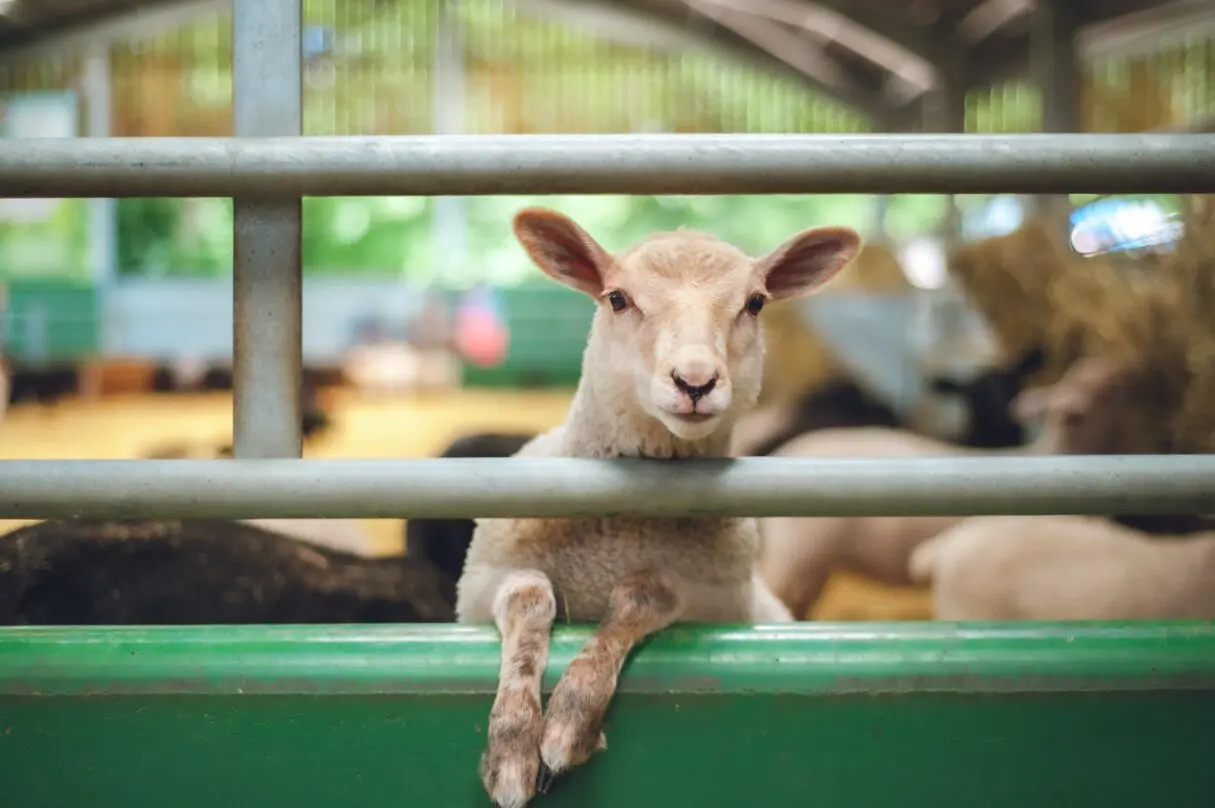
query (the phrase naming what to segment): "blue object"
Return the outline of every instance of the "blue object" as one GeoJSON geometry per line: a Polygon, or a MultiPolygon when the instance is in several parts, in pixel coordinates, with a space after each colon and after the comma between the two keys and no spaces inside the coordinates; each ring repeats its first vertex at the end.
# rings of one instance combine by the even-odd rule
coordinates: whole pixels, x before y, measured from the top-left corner
{"type": "Polygon", "coordinates": [[[897,411],[906,412],[921,395],[923,383],[917,363],[915,348],[909,338],[915,313],[915,300],[910,294],[888,295],[838,293],[811,297],[802,302],[800,311],[807,322],[829,343],[837,357],[872,394],[884,400],[897,411]]]}

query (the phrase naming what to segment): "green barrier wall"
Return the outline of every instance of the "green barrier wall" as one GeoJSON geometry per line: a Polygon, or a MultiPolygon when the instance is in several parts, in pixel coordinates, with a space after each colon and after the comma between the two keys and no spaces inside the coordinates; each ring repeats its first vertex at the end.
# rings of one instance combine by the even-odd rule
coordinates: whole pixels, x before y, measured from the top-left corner
{"type": "Polygon", "coordinates": [[[471,387],[487,387],[548,386],[571,387],[576,385],[581,373],[581,363],[594,306],[590,298],[550,282],[496,288],[506,309],[510,338],[509,354],[502,365],[487,369],[465,366],[464,383],[471,387]]]}
{"type": "Polygon", "coordinates": [[[34,364],[71,363],[99,352],[101,339],[100,292],[88,283],[57,279],[20,279],[6,282],[8,297],[6,309],[0,317],[0,350],[16,362],[34,364]]]}
{"type": "MultiPolygon", "coordinates": [[[[533,804],[584,808],[632,806],[922,806],[936,808],[1212,806],[1215,794],[1209,750],[1215,731],[1215,624],[1205,623],[986,626],[938,624],[805,624],[776,627],[673,628],[652,639],[626,666],[607,730],[609,749],[533,804]]],[[[492,629],[452,626],[318,627],[0,629],[0,774],[4,805],[107,808],[166,805],[188,808],[487,806],[476,772],[497,671],[498,642],[492,629]]],[[[546,679],[547,692],[589,632],[577,626],[557,631],[546,679]]]]}

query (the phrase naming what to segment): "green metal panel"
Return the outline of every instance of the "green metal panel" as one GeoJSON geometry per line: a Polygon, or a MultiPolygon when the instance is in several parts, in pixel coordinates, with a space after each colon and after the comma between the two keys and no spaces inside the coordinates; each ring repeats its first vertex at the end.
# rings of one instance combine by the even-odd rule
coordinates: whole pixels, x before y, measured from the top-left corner
{"type": "Polygon", "coordinates": [[[101,335],[100,297],[97,289],[90,284],[63,279],[19,279],[6,282],[8,296],[7,305],[0,319],[0,351],[19,363],[42,364],[70,363],[99,352],[101,335]]]}
{"type": "Polygon", "coordinates": [[[586,296],[550,282],[543,281],[512,287],[500,287],[496,289],[506,310],[510,339],[508,356],[502,364],[493,368],[464,367],[464,384],[472,387],[556,386],[569,387],[576,385],[581,373],[581,363],[594,305],[586,296]]]}
{"type": "MultiPolygon", "coordinates": [[[[1215,780],[1208,758],[1215,721],[1215,627],[1212,623],[1024,625],[856,624],[673,628],[652,639],[626,666],[607,729],[609,748],[536,804],[556,806],[724,806],[765,805],[993,807],[1057,806],[1210,806],[1215,780]]],[[[0,773],[5,805],[110,808],[163,804],[192,808],[263,806],[488,806],[476,774],[497,669],[498,643],[492,629],[454,626],[315,627],[17,628],[0,630],[0,773]]],[[[589,633],[583,626],[557,630],[545,683],[547,691],[589,633]]]]}

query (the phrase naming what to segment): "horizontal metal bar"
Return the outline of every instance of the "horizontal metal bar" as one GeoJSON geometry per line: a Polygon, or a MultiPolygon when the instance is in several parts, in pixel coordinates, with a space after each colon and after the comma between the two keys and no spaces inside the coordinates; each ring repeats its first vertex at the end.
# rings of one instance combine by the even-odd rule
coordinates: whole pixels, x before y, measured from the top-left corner
{"type": "MultiPolygon", "coordinates": [[[[832,697],[846,694],[1116,692],[1215,689],[1215,625],[1208,621],[1048,623],[1030,625],[932,622],[855,626],[813,622],[754,627],[686,626],[660,632],[635,656],[618,689],[622,695],[709,694],[719,696],[766,693],[832,697]]],[[[491,697],[496,691],[501,645],[494,627],[416,624],[387,626],[299,626],[13,627],[0,630],[0,696],[244,695],[469,694],[491,697]]],[[[544,680],[547,693],[590,636],[592,627],[561,625],[554,629],[544,680]]]]}
{"type": "Polygon", "coordinates": [[[699,461],[603,460],[557,458],[432,459],[394,461],[265,459],[213,460],[13,460],[0,462],[0,518],[366,517],[538,517],[624,515],[667,517],[746,515],[1145,514],[1191,514],[1211,512],[1215,500],[1215,456],[1138,456],[843,459],[824,460],[763,458],[699,461]]]}
{"type": "Polygon", "coordinates": [[[43,139],[0,140],[0,197],[126,197],[276,195],[385,195],[826,193],[1215,193],[1215,134],[1148,133],[1140,134],[902,135],[665,135],[559,136],[555,135],[344,137],[43,139]]]}

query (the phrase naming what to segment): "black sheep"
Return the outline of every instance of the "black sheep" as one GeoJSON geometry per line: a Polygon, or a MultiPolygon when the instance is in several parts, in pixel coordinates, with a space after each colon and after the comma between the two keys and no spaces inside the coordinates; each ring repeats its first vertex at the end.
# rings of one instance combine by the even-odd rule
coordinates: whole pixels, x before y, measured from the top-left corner
{"type": "Polygon", "coordinates": [[[449,622],[454,621],[455,581],[422,558],[368,559],[333,551],[239,522],[224,520],[80,521],[48,521],[22,527],[0,538],[0,625],[148,625],[449,622]]]}
{"type": "Polygon", "coordinates": [[[1045,354],[1041,348],[1032,348],[1010,366],[986,370],[967,382],[962,382],[946,377],[935,377],[930,382],[930,389],[936,393],[958,396],[964,400],[968,416],[968,426],[965,434],[956,443],[977,448],[1002,448],[1022,445],[1025,441],[1023,426],[1014,420],[1009,410],[1011,403],[1023,389],[1027,378],[1044,366],[1045,354]]]}
{"type": "Polygon", "coordinates": [[[77,370],[71,367],[54,367],[37,369],[30,367],[16,367],[11,370],[9,381],[9,403],[16,404],[25,401],[34,401],[43,406],[52,406],[61,399],[75,393],[78,385],[77,370]]]}
{"type": "Polygon", "coordinates": [[[882,427],[899,428],[901,424],[895,412],[851,381],[835,381],[806,393],[794,405],[792,418],[782,425],[780,430],[771,434],[747,449],[750,456],[768,456],[780,446],[797,436],[807,432],[824,429],[858,427],[882,427]]]}

